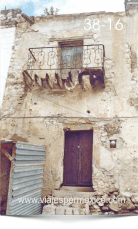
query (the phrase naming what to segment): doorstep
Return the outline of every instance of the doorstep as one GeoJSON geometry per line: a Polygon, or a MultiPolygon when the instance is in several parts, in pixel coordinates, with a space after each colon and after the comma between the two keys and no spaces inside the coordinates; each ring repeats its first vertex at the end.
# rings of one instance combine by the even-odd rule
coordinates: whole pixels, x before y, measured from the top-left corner
{"type": "Polygon", "coordinates": [[[59,189],[61,190],[70,191],[85,192],[94,192],[93,188],[91,187],[85,187],[71,186],[63,186],[59,189]]]}

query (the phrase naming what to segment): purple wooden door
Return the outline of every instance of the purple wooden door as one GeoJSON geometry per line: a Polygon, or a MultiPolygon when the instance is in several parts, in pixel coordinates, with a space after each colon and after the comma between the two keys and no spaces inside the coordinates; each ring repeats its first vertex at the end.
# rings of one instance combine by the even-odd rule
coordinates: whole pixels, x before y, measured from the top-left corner
{"type": "Polygon", "coordinates": [[[65,133],[65,143],[64,164],[64,178],[63,182],[65,186],[92,186],[92,154],[93,136],[93,132],[91,131],[69,131],[65,133]]]}

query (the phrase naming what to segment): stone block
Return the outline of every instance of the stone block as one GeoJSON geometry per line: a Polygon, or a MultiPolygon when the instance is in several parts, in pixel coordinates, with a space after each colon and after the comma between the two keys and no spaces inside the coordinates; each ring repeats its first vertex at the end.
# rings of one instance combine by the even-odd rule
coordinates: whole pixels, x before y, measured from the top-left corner
{"type": "Polygon", "coordinates": [[[81,215],[86,215],[86,209],[84,208],[80,208],[79,213],[81,215]]]}
{"type": "Polygon", "coordinates": [[[132,203],[138,204],[138,197],[137,197],[130,199],[134,202],[132,203]]]}
{"type": "Polygon", "coordinates": [[[103,207],[104,205],[104,203],[100,202],[98,204],[99,207],[103,207]]]}
{"type": "Polygon", "coordinates": [[[136,209],[135,208],[135,205],[131,202],[132,201],[128,199],[123,205],[125,209],[132,210],[136,209]]]}
{"type": "Polygon", "coordinates": [[[73,215],[73,210],[70,206],[70,208],[66,208],[65,213],[67,215],[73,215]]]}
{"type": "Polygon", "coordinates": [[[49,205],[45,205],[43,208],[42,214],[45,215],[55,215],[55,211],[56,207],[54,206],[49,205]]]}
{"type": "Polygon", "coordinates": [[[109,209],[109,207],[107,206],[103,206],[102,209],[102,211],[108,211],[109,209]]]}
{"type": "Polygon", "coordinates": [[[78,208],[74,208],[73,212],[75,216],[76,215],[80,215],[79,209],[78,208]]]}
{"type": "Polygon", "coordinates": [[[86,215],[89,215],[89,204],[86,204],[86,215]]]}
{"type": "Polygon", "coordinates": [[[117,212],[119,211],[119,208],[118,203],[110,203],[109,207],[110,209],[111,210],[117,212]]]}
{"type": "Polygon", "coordinates": [[[65,215],[65,207],[56,207],[56,215],[65,215]]]}

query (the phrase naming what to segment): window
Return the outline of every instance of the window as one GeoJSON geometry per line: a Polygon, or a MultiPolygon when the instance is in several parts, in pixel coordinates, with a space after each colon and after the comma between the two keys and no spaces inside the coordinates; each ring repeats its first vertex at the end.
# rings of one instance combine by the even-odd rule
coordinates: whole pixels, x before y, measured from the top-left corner
{"type": "Polygon", "coordinates": [[[78,71],[82,68],[83,62],[82,64],[83,56],[83,41],[81,40],[77,40],[75,41],[69,41],[63,42],[59,44],[61,48],[61,71],[62,79],[67,79],[69,75],[69,71],[70,73],[71,71],[72,75],[78,75],[78,71]]]}

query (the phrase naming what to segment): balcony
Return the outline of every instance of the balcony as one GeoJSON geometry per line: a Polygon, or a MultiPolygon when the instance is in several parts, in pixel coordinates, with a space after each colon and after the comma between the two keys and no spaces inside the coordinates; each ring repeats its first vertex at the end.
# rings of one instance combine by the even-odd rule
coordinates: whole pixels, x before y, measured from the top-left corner
{"type": "Polygon", "coordinates": [[[83,86],[83,80],[85,80],[85,75],[89,75],[89,81],[92,87],[95,87],[95,82],[100,80],[103,87],[104,87],[104,55],[105,57],[104,45],[100,44],[96,45],[74,45],[76,46],[70,45],[60,45],[60,47],[52,47],[30,48],[29,51],[28,58],[27,69],[24,74],[31,79],[32,75],[35,76],[35,80],[36,82],[41,79],[42,83],[42,87],[44,81],[52,88],[53,83],[56,79],[61,89],[64,85],[68,88],[72,88],[75,84],[79,83],[83,86]]]}

